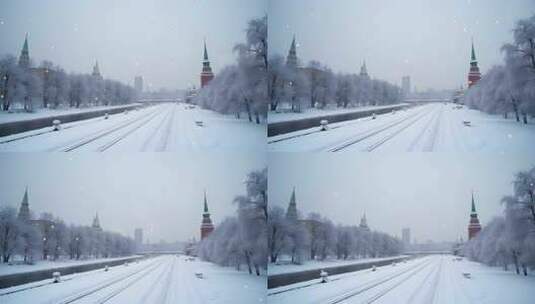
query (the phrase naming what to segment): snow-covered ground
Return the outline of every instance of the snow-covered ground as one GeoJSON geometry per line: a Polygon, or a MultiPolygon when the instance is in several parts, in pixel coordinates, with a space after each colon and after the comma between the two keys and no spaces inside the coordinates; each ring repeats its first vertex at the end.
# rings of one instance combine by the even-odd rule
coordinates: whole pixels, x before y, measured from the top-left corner
{"type": "Polygon", "coordinates": [[[456,109],[455,105],[450,103],[433,103],[396,112],[378,115],[376,119],[369,117],[330,125],[330,130],[321,132],[318,128],[307,129],[268,138],[268,150],[284,152],[323,151],[382,151],[393,152],[412,151],[457,152],[483,152],[504,153],[519,152],[535,154],[535,125],[532,121],[527,125],[519,123],[512,119],[504,119],[500,116],[494,116],[466,108],[456,109]]]}
{"type": "MultiPolygon", "coordinates": [[[[272,123],[302,119],[322,116],[335,114],[363,112],[372,110],[376,110],[390,107],[393,105],[387,105],[383,106],[368,106],[356,108],[345,108],[323,109],[307,109],[301,113],[287,112],[270,112],[268,116],[268,123],[272,123]]],[[[408,105],[402,103],[401,105],[408,105]]]]}
{"type": "Polygon", "coordinates": [[[254,124],[242,119],[238,120],[231,116],[221,115],[211,111],[198,108],[190,109],[185,104],[167,103],[128,112],[112,115],[106,120],[102,117],[64,124],[61,131],[52,131],[50,127],[3,137],[0,137],[0,151],[11,152],[17,152],[90,151],[117,151],[121,152],[154,151],[176,151],[191,150],[195,151],[211,149],[228,150],[265,150],[266,126],[254,124]]]}
{"type": "Polygon", "coordinates": [[[355,260],[339,260],[311,261],[307,261],[300,265],[290,264],[269,264],[268,273],[269,275],[273,275],[287,273],[317,269],[319,270],[328,267],[362,264],[371,262],[389,260],[403,257],[407,256],[396,256],[398,257],[375,258],[370,258],[355,260]]]}
{"type": "Polygon", "coordinates": [[[45,261],[36,261],[34,265],[20,264],[14,264],[10,265],[4,263],[0,264],[0,275],[4,275],[18,273],[28,272],[63,267],[90,264],[97,263],[127,259],[137,256],[128,256],[130,257],[108,258],[97,259],[79,260],[71,260],[45,261]]]}
{"type": "MultiPolygon", "coordinates": [[[[61,115],[82,113],[89,112],[98,111],[108,109],[120,108],[126,105],[117,105],[115,106],[100,106],[84,108],[75,108],[53,109],[39,109],[34,112],[30,113],[21,111],[22,112],[10,112],[0,111],[0,123],[4,123],[17,121],[28,120],[61,115]]],[[[133,103],[128,105],[134,105],[133,103]]]]}
{"type": "Polygon", "coordinates": [[[402,263],[380,267],[374,272],[370,269],[330,277],[330,282],[322,284],[318,280],[300,283],[268,290],[268,303],[296,303],[307,299],[307,303],[380,303],[451,304],[493,304],[506,303],[525,304],[532,303],[535,296],[535,276],[531,275],[527,277],[517,275],[512,272],[506,272],[499,268],[493,268],[465,260],[457,261],[453,255],[436,255],[412,260],[402,263]]]}
{"type": "Polygon", "coordinates": [[[55,284],[45,281],[37,282],[4,289],[0,289],[0,303],[6,304],[15,303],[30,303],[34,304],[47,303],[119,303],[123,304],[144,303],[148,304],[155,303],[161,304],[170,303],[207,304],[230,303],[264,303],[266,294],[266,276],[259,277],[236,271],[230,268],[223,268],[209,263],[198,261],[186,261],[185,256],[166,255],[129,264],[113,267],[107,272],[102,269],[63,277],[63,282],[55,284]],[[204,278],[198,278],[195,273],[202,273],[204,278]]]}

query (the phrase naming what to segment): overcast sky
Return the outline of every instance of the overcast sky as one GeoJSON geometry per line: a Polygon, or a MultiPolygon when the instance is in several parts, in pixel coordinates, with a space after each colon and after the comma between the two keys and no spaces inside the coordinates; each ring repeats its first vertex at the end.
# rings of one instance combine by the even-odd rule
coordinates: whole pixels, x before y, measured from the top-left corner
{"type": "Polygon", "coordinates": [[[335,71],[358,72],[362,61],[366,60],[369,74],[373,77],[387,80],[399,84],[403,75],[411,75],[412,84],[420,88],[453,88],[466,83],[467,73],[469,68],[470,40],[473,35],[480,68],[484,73],[493,65],[502,62],[502,55],[499,50],[502,44],[512,40],[511,30],[518,19],[530,16],[535,13],[535,1],[531,0],[375,0],[333,0],[329,1],[317,0],[270,0],[269,11],[269,39],[271,52],[287,55],[293,34],[295,34],[299,45],[297,52],[302,62],[306,64],[311,60],[318,60],[328,65],[335,71]]]}
{"type": "Polygon", "coordinates": [[[44,211],[49,212],[64,219],[66,223],[90,225],[96,212],[98,212],[103,229],[119,232],[132,237],[135,227],[144,228],[145,237],[153,241],[164,239],[169,241],[186,240],[194,235],[198,240],[203,207],[203,189],[207,190],[208,201],[212,219],[216,226],[227,216],[234,215],[236,208],[232,201],[236,195],[244,194],[244,183],[246,174],[252,170],[262,169],[265,165],[265,155],[250,153],[198,153],[193,154],[181,153],[157,153],[110,154],[91,153],[76,155],[41,153],[0,154],[0,179],[2,183],[0,194],[0,206],[8,205],[19,208],[25,186],[29,185],[29,198],[30,210],[37,216],[44,211]]]}
{"type": "Polygon", "coordinates": [[[502,196],[512,194],[512,183],[514,174],[520,170],[526,170],[535,165],[535,156],[521,155],[419,153],[392,154],[356,153],[337,153],[333,154],[313,153],[304,154],[280,153],[269,153],[269,190],[270,204],[287,208],[292,188],[296,186],[297,208],[305,216],[311,212],[317,212],[337,223],[357,225],[365,212],[369,226],[373,229],[400,236],[402,227],[409,227],[413,237],[420,241],[453,241],[462,236],[466,241],[471,202],[471,190],[474,189],[476,205],[480,220],[483,226],[495,216],[503,214],[503,207],[500,202],[502,196]]]}
{"type": "Polygon", "coordinates": [[[45,59],[50,60],[69,71],[90,73],[95,60],[99,61],[101,72],[104,77],[132,83],[135,75],[142,75],[147,85],[152,84],[154,88],[166,87],[171,88],[185,88],[190,83],[198,86],[203,47],[203,38],[206,37],[210,59],[215,73],[228,64],[234,62],[235,56],[232,49],[235,44],[244,41],[244,32],[248,20],[263,16],[266,12],[267,2],[263,0],[112,0],[1,0],[0,5],[0,55],[10,54],[19,55],[23,42],[25,33],[29,32],[30,57],[38,64],[45,59]]]}

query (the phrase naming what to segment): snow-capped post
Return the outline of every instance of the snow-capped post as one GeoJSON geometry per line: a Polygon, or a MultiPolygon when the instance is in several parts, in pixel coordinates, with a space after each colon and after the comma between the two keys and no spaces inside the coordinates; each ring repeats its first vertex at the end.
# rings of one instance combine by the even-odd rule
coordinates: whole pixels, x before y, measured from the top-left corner
{"type": "Polygon", "coordinates": [[[57,272],[53,272],[52,277],[53,275],[53,283],[59,283],[61,281],[60,272],[56,271],[57,272]]]}
{"type": "Polygon", "coordinates": [[[107,272],[109,270],[109,266],[107,265],[105,265],[105,267],[104,271],[107,272]]]}
{"type": "Polygon", "coordinates": [[[323,270],[320,271],[321,283],[327,283],[328,281],[328,272],[327,272],[323,270]]]}
{"type": "Polygon", "coordinates": [[[376,271],[376,265],[372,265],[372,271],[376,271]]]}
{"type": "Polygon", "coordinates": [[[376,119],[376,113],[372,113],[372,119],[376,119]]]}
{"type": "Polygon", "coordinates": [[[128,110],[125,110],[124,113],[125,115],[128,114],[128,110]]]}
{"type": "Polygon", "coordinates": [[[105,113],[104,118],[105,119],[107,120],[109,118],[109,114],[107,113],[105,113]]]}
{"type": "Polygon", "coordinates": [[[328,120],[324,119],[320,121],[321,131],[327,131],[328,129],[328,120]]]}
{"type": "Polygon", "coordinates": [[[55,119],[55,121],[54,119],[52,123],[53,125],[53,131],[57,131],[61,130],[61,121],[57,119],[55,119]]]}

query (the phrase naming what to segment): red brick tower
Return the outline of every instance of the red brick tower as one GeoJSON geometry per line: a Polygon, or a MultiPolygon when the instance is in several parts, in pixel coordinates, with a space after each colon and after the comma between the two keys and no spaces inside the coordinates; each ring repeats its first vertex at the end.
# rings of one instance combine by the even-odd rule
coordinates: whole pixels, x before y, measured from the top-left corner
{"type": "Polygon", "coordinates": [[[474,197],[472,192],[472,201],[470,219],[468,227],[468,238],[469,240],[476,236],[479,231],[481,230],[481,226],[479,222],[475,206],[474,197]]]}
{"type": "Polygon", "coordinates": [[[214,226],[211,220],[209,211],[208,210],[207,200],[206,195],[206,191],[204,194],[204,209],[202,221],[200,230],[201,232],[201,240],[209,236],[210,233],[214,230],[214,226]]]}
{"type": "Polygon", "coordinates": [[[207,48],[206,45],[206,40],[204,43],[204,49],[203,66],[201,74],[200,73],[201,88],[208,84],[214,77],[214,75],[210,66],[210,62],[208,58],[207,48]]]}
{"type": "Polygon", "coordinates": [[[473,41],[472,39],[471,59],[470,62],[470,69],[468,75],[468,87],[470,87],[476,84],[481,78],[481,73],[480,73],[475,53],[473,41]]]}

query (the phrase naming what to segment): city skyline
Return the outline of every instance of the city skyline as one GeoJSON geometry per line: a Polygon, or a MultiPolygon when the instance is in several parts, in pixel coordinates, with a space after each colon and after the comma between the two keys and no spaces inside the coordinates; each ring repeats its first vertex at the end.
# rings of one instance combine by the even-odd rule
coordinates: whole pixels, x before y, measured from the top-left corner
{"type": "Polygon", "coordinates": [[[526,155],[501,155],[508,160],[495,165],[496,158],[488,155],[453,154],[455,155],[412,153],[408,155],[386,155],[374,156],[362,152],[357,159],[346,153],[334,156],[302,155],[296,156],[290,153],[278,153],[269,157],[270,206],[280,206],[286,211],[294,185],[296,193],[297,208],[303,218],[313,211],[328,218],[336,224],[358,225],[364,213],[370,229],[384,232],[400,237],[403,228],[410,228],[412,239],[422,243],[431,240],[438,242],[455,242],[461,237],[467,241],[471,207],[471,194],[473,190],[477,213],[483,227],[494,217],[502,214],[503,208],[501,198],[512,193],[512,182],[517,171],[529,170],[533,165],[532,158],[526,155]],[[464,168],[470,168],[469,172],[464,172],[464,168]]]}
{"type": "Polygon", "coordinates": [[[382,79],[401,86],[402,76],[409,75],[412,81],[412,85],[420,91],[428,89],[458,89],[460,85],[467,86],[466,76],[470,67],[471,38],[474,39],[475,51],[483,74],[495,65],[503,63],[503,55],[500,49],[503,44],[511,41],[511,31],[518,20],[529,16],[533,10],[533,3],[528,0],[514,0],[514,4],[498,1],[468,1],[460,0],[443,2],[418,0],[402,1],[371,1],[367,0],[351,1],[340,0],[327,2],[298,0],[290,2],[275,0],[270,2],[269,44],[272,54],[287,55],[294,34],[297,42],[297,54],[303,66],[313,59],[329,66],[334,72],[357,73],[365,60],[371,78],[382,79]]]}
{"type": "Polygon", "coordinates": [[[44,60],[49,60],[69,72],[90,74],[94,64],[98,60],[103,77],[121,81],[134,86],[134,76],[143,76],[147,90],[156,91],[163,87],[170,90],[185,89],[193,85],[199,88],[199,75],[202,68],[203,45],[205,38],[212,65],[216,73],[225,66],[235,62],[236,55],[233,49],[235,44],[243,42],[247,22],[253,18],[260,17],[266,13],[265,4],[259,0],[252,1],[236,0],[226,4],[215,1],[180,1],[160,0],[149,3],[142,1],[116,1],[112,3],[102,0],[81,3],[62,0],[39,2],[25,0],[21,1],[9,1],[3,5],[0,14],[0,33],[4,42],[0,45],[0,55],[10,54],[18,57],[23,45],[25,34],[29,32],[29,43],[30,55],[34,65],[38,65],[44,60]],[[187,14],[175,14],[187,11],[187,14]],[[241,7],[236,10],[230,7],[241,7]]]}
{"type": "Polygon", "coordinates": [[[18,212],[26,186],[28,186],[29,206],[35,218],[44,212],[52,213],[69,224],[90,226],[97,212],[103,230],[118,232],[133,238],[135,228],[142,228],[145,241],[158,242],[162,239],[168,242],[186,241],[194,237],[199,241],[204,199],[204,193],[206,189],[209,211],[216,227],[227,217],[234,215],[237,207],[233,202],[234,197],[245,193],[243,181],[250,171],[262,169],[265,164],[261,157],[245,153],[233,157],[204,153],[194,155],[186,153],[127,155],[118,160],[112,156],[96,155],[75,156],[66,161],[63,157],[47,154],[39,154],[42,160],[26,155],[0,156],[0,166],[5,169],[0,172],[6,190],[0,193],[0,201],[2,205],[16,208],[18,212]],[[229,174],[227,166],[232,166],[233,170],[229,174]],[[81,183],[77,182],[84,177],[88,179],[81,183]]]}

